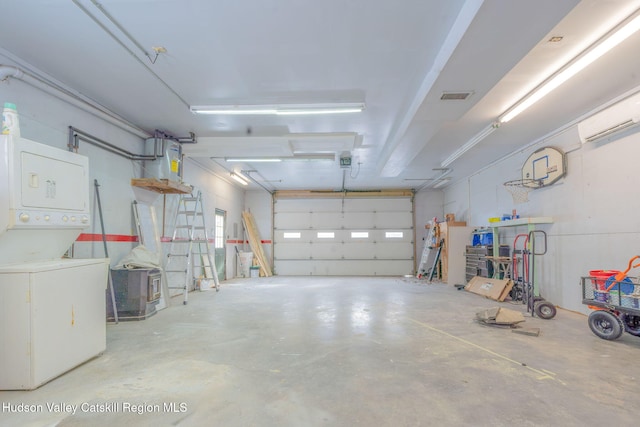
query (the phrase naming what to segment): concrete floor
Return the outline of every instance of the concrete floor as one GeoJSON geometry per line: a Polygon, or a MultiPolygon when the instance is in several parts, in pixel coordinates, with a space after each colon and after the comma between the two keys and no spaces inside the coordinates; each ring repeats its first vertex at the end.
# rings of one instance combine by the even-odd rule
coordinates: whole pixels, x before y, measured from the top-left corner
{"type": "Polygon", "coordinates": [[[483,326],[473,320],[477,310],[498,306],[525,311],[523,306],[496,302],[441,284],[428,285],[413,279],[387,278],[276,278],[240,279],[223,283],[220,292],[192,292],[188,306],[181,306],[179,297],[171,307],[146,320],[107,326],[107,353],[32,391],[0,392],[1,404],[42,404],[44,409],[35,413],[0,412],[0,425],[7,426],[297,426],[554,426],[637,425],[640,419],[640,367],[640,339],[627,334],[612,343],[598,338],[589,330],[585,315],[560,310],[552,321],[525,316],[524,327],[539,327],[542,332],[538,337],[515,334],[509,330],[483,326]],[[75,414],[50,412],[46,403],[80,405],[75,414]]]}

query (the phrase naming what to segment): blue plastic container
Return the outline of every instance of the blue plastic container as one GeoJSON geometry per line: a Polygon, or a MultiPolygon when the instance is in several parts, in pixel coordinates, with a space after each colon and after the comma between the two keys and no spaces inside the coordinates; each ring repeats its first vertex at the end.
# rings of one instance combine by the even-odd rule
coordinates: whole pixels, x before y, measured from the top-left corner
{"type": "Polygon", "coordinates": [[[634,283],[626,276],[621,282],[616,282],[615,276],[611,276],[606,280],[605,285],[605,289],[609,289],[609,291],[620,291],[624,294],[632,294],[635,288],[634,283]]]}
{"type": "Polygon", "coordinates": [[[489,245],[493,245],[493,234],[491,230],[481,230],[473,233],[472,240],[472,246],[489,245]]]}

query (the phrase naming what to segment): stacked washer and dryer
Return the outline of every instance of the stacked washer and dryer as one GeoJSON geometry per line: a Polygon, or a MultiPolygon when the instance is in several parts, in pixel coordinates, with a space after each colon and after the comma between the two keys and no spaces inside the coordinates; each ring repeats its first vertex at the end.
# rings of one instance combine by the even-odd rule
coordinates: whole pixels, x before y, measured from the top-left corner
{"type": "Polygon", "coordinates": [[[1,135],[0,140],[0,390],[27,390],[36,388],[105,351],[106,347],[105,292],[107,287],[109,259],[71,259],[62,257],[82,231],[91,224],[88,159],[84,156],[11,135],[1,135]]]}

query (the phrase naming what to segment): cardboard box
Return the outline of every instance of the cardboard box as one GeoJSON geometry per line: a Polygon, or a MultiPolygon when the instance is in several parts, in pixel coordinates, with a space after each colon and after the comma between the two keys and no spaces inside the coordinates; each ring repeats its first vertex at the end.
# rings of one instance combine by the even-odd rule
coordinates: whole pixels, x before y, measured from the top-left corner
{"type": "Polygon", "coordinates": [[[476,318],[480,321],[487,324],[506,325],[512,325],[526,321],[525,320],[523,314],[520,312],[500,307],[496,307],[481,311],[476,313],[476,318]]]}
{"type": "Polygon", "coordinates": [[[504,301],[513,287],[513,281],[509,279],[492,279],[478,276],[474,276],[465,287],[465,290],[497,301],[504,301]]]}

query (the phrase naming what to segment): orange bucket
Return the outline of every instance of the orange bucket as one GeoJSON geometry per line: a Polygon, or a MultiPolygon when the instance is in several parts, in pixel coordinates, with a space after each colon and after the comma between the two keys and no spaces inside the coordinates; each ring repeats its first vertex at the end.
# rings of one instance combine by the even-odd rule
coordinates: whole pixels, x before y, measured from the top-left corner
{"type": "Polygon", "coordinates": [[[614,276],[622,272],[615,270],[591,270],[588,275],[593,278],[592,281],[594,289],[601,290],[606,290],[605,282],[612,276],[614,276]]]}

